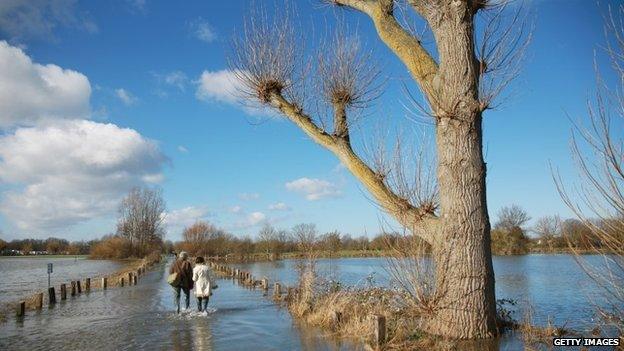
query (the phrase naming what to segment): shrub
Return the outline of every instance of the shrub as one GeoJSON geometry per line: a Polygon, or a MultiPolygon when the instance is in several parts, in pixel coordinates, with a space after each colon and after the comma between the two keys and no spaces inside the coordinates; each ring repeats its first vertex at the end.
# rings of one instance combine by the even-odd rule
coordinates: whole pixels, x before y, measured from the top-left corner
{"type": "Polygon", "coordinates": [[[106,237],[101,241],[93,246],[92,247],[90,253],[90,258],[101,259],[121,259],[128,258],[132,256],[132,246],[129,240],[118,236],[109,236],[111,237],[106,237]]]}

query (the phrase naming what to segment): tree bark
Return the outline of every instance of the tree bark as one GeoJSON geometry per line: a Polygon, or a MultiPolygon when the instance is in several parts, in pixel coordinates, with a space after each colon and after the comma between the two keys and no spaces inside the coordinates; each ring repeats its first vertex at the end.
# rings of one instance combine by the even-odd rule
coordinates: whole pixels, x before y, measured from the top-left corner
{"type": "Polygon", "coordinates": [[[439,162],[438,169],[438,180],[440,188],[441,221],[437,239],[434,243],[432,249],[435,267],[437,307],[431,319],[425,325],[428,332],[449,337],[465,339],[493,337],[496,333],[496,310],[493,271],[490,244],[490,225],[487,212],[485,176],[486,168],[482,154],[482,139],[481,116],[477,115],[473,120],[468,122],[456,119],[441,119],[437,126],[437,141],[439,162]]]}

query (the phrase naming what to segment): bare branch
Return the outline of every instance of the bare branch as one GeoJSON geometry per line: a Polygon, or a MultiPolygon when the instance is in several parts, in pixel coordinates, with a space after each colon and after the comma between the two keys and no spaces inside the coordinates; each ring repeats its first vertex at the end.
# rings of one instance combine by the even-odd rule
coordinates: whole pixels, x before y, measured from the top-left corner
{"type": "Polygon", "coordinates": [[[349,144],[326,133],[313,123],[310,117],[305,114],[298,108],[290,103],[282,96],[274,92],[271,98],[272,105],[296,124],[309,136],[315,141],[333,152],[354,176],[360,180],[382,208],[389,213],[397,218],[402,225],[421,236],[428,241],[432,240],[435,230],[437,219],[430,206],[423,208],[414,207],[408,200],[397,195],[385,184],[383,178],[376,173],[360,158],[355,153],[349,144]],[[421,228],[422,224],[427,226],[426,231],[421,228]]]}
{"type": "MultiPolygon", "coordinates": [[[[577,254],[577,261],[593,280],[602,288],[609,306],[601,305],[597,306],[607,323],[616,328],[620,333],[624,332],[624,319],[622,319],[624,302],[624,144],[619,131],[624,130],[624,97],[621,93],[624,83],[624,72],[621,65],[624,54],[624,5],[620,5],[615,16],[610,7],[606,21],[607,45],[606,52],[611,59],[611,68],[619,79],[615,86],[607,84],[601,77],[600,69],[596,63],[596,71],[598,86],[595,99],[588,101],[588,121],[585,125],[575,123],[571,141],[571,151],[579,172],[580,184],[568,190],[557,172],[552,173],[558,190],[563,200],[590,232],[585,244],[590,250],[602,255],[601,262],[592,264],[577,254]]],[[[573,250],[577,249],[570,240],[569,245],[573,250]]]]}
{"type": "Polygon", "coordinates": [[[495,105],[494,101],[511,82],[519,75],[525,54],[532,37],[533,28],[527,28],[528,24],[522,6],[518,6],[509,17],[508,1],[500,4],[486,6],[487,11],[480,11],[485,23],[476,50],[479,67],[479,96],[482,109],[495,108],[500,102],[495,105]]]}
{"type": "Polygon", "coordinates": [[[400,25],[394,15],[394,0],[378,0],[374,1],[358,0],[332,0],[335,4],[349,7],[360,11],[368,15],[372,20],[379,35],[382,40],[397,56],[405,65],[413,77],[418,83],[427,96],[435,96],[434,92],[433,81],[438,69],[438,65],[432,57],[422,45],[420,41],[407,30],[400,25]]]}
{"type": "Polygon", "coordinates": [[[229,63],[230,67],[238,81],[242,83],[244,88],[241,94],[244,99],[255,99],[265,104],[269,103],[270,97],[274,91],[285,95],[294,94],[294,84],[301,81],[300,77],[297,73],[301,68],[302,59],[300,54],[303,50],[302,45],[303,41],[296,38],[295,27],[291,21],[292,13],[287,9],[276,14],[273,18],[269,19],[267,12],[264,8],[260,8],[250,16],[244,27],[242,35],[233,40],[233,53],[229,63]]]}
{"type": "Polygon", "coordinates": [[[371,52],[361,53],[358,37],[345,35],[346,29],[339,25],[329,45],[320,45],[326,49],[319,53],[318,66],[318,72],[316,83],[323,96],[326,103],[334,107],[334,135],[349,140],[349,126],[352,121],[347,120],[347,110],[360,109],[366,108],[381,95],[382,91],[379,81],[380,70],[371,58],[371,52]]]}

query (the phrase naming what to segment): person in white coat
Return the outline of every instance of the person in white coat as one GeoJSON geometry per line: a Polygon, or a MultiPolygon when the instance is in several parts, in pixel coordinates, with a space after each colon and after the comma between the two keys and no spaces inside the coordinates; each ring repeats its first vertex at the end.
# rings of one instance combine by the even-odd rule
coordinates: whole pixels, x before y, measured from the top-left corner
{"type": "Polygon", "coordinates": [[[206,265],[203,257],[197,257],[195,260],[196,265],[193,269],[193,275],[192,279],[194,282],[195,294],[197,298],[198,304],[198,312],[206,311],[210,296],[214,287],[216,287],[211,269],[206,265]]]}

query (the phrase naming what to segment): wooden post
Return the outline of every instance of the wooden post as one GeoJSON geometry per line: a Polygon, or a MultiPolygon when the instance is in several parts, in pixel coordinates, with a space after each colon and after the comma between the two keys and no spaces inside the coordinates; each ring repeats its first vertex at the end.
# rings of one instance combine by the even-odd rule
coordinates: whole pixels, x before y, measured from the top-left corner
{"type": "Polygon", "coordinates": [[[56,303],[55,287],[49,287],[48,290],[49,301],[49,305],[52,305],[56,303]]]}
{"type": "Polygon", "coordinates": [[[278,298],[281,294],[281,286],[279,282],[276,282],[274,285],[274,296],[278,298]]]}
{"type": "Polygon", "coordinates": [[[264,291],[268,290],[268,280],[267,278],[263,278],[262,281],[262,287],[264,291]]]}
{"type": "Polygon", "coordinates": [[[103,277],[101,281],[102,283],[102,289],[106,290],[107,288],[107,278],[105,277],[103,277]]]}
{"type": "Polygon", "coordinates": [[[71,295],[72,297],[76,295],[76,283],[75,281],[71,281],[71,295]]]}
{"type": "Polygon", "coordinates": [[[16,315],[17,317],[21,317],[24,316],[25,312],[25,308],[26,304],[25,301],[20,301],[17,305],[16,311],[16,315]]]}
{"type": "Polygon", "coordinates": [[[42,309],[43,305],[43,292],[36,294],[35,305],[36,309],[42,309]]]}
{"type": "Polygon", "coordinates": [[[80,294],[82,293],[81,282],[79,279],[77,282],[76,280],[77,293],[80,294]]]}
{"type": "Polygon", "coordinates": [[[88,292],[90,291],[91,279],[92,278],[86,278],[85,283],[85,291],[88,292]]]}
{"type": "Polygon", "coordinates": [[[124,287],[124,279],[122,276],[119,281],[119,285],[122,287],[124,287]]]}
{"type": "Polygon", "coordinates": [[[132,272],[128,272],[128,285],[132,285],[133,281],[132,275],[133,276],[132,272]]]}
{"type": "Polygon", "coordinates": [[[385,316],[377,314],[373,316],[374,327],[374,331],[375,335],[374,334],[375,346],[378,346],[377,347],[381,346],[385,343],[386,337],[386,320],[385,316]]]}
{"type": "Polygon", "coordinates": [[[136,285],[138,284],[138,277],[137,275],[133,275],[133,284],[136,285]]]}
{"type": "Polygon", "coordinates": [[[341,322],[342,320],[342,313],[338,311],[334,310],[332,313],[332,320],[333,328],[337,328],[341,322]]]}
{"type": "Polygon", "coordinates": [[[60,288],[61,300],[66,300],[67,293],[66,284],[61,284],[60,288]]]}
{"type": "Polygon", "coordinates": [[[136,278],[138,278],[140,276],[140,272],[138,269],[135,273],[136,278]]]}

